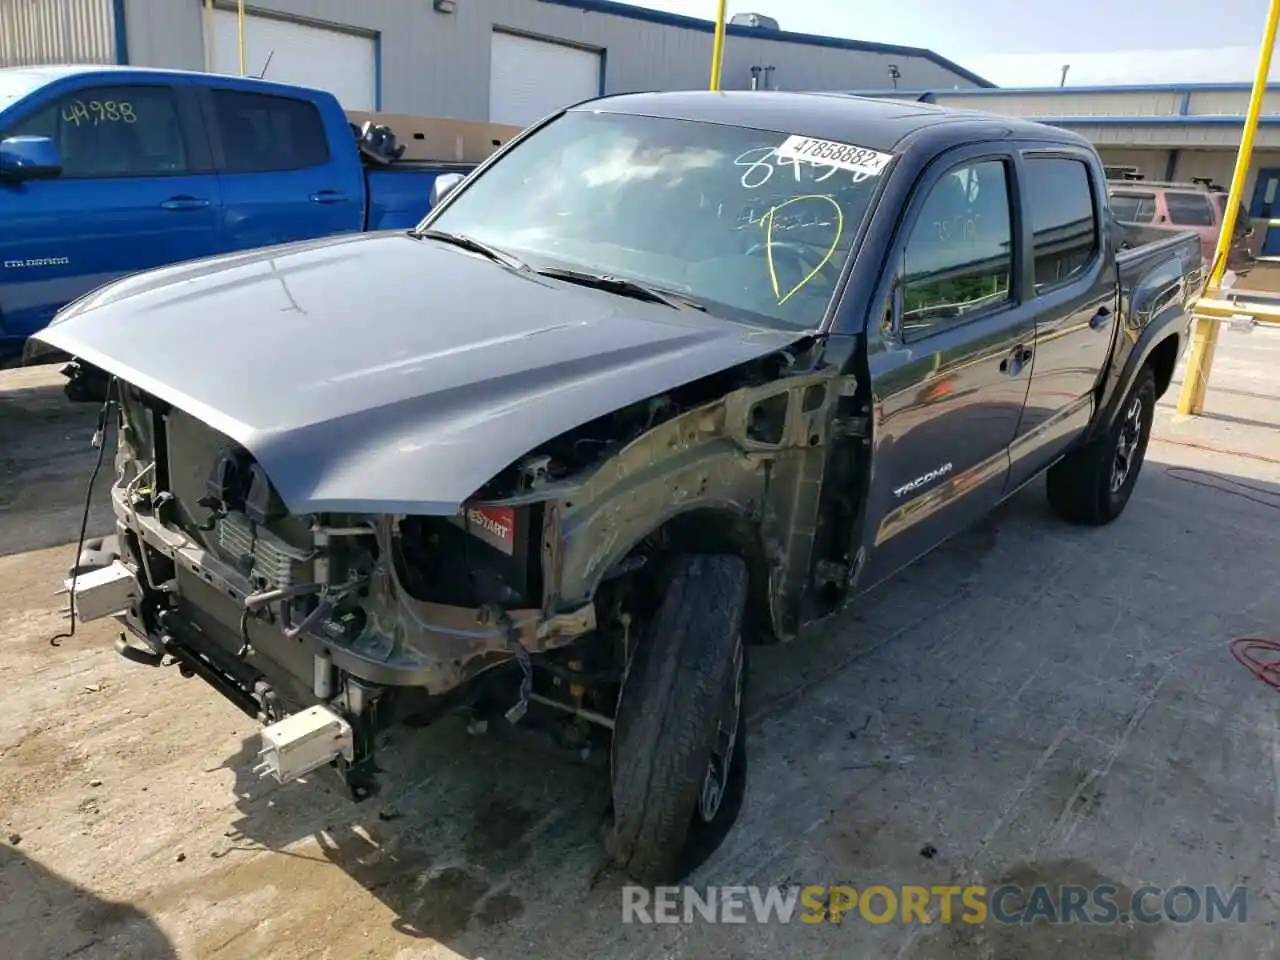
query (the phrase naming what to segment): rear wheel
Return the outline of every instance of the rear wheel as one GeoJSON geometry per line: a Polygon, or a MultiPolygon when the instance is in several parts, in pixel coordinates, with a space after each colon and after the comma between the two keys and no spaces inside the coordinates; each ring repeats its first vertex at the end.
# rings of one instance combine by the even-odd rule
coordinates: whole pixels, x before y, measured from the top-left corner
{"type": "Polygon", "coordinates": [[[1047,484],[1050,506],[1063,518],[1073,522],[1091,525],[1104,525],[1116,519],[1124,510],[1135,486],[1144,461],[1153,419],[1156,395],[1154,374],[1149,366],[1143,366],[1121,407],[1119,415],[1105,435],[1070,454],[1048,471],[1047,484]]]}
{"type": "Polygon", "coordinates": [[[745,787],[746,766],[744,693],[746,669],[742,622],[747,596],[748,568],[739,557],[725,555],[695,555],[676,558],[665,581],[664,598],[635,651],[620,695],[612,748],[613,823],[606,843],[611,857],[637,881],[653,885],[675,881],[704,861],[721,843],[738,815],[745,787]]]}

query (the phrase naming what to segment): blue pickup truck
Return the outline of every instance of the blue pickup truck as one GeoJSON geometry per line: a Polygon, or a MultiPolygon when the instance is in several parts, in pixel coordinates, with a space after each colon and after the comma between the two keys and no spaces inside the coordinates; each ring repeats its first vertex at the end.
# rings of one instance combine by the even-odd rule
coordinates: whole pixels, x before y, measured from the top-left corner
{"type": "Polygon", "coordinates": [[[106,282],[131,273],[184,260],[341,233],[409,228],[426,214],[434,179],[443,172],[466,172],[470,167],[454,164],[381,163],[360,149],[358,135],[337,100],[328,93],[269,82],[189,72],[81,66],[0,69],[0,364],[19,362],[28,337],[44,327],[60,307],[106,282]]]}

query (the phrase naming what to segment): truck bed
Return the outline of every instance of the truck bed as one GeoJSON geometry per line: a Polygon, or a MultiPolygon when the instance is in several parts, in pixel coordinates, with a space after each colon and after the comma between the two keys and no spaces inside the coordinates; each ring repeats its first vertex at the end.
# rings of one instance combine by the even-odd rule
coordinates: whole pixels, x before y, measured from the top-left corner
{"type": "Polygon", "coordinates": [[[1145,309],[1156,312],[1171,298],[1189,295],[1194,298],[1201,293],[1205,279],[1202,263],[1200,238],[1193,230],[1172,233],[1168,230],[1133,224],[1118,224],[1121,235],[1115,260],[1121,296],[1131,304],[1133,313],[1145,309]]]}
{"type": "Polygon", "coordinates": [[[437,177],[447,173],[468,174],[476,165],[470,163],[440,162],[411,160],[397,162],[387,166],[366,166],[368,205],[365,228],[370,231],[409,229],[418,223],[427,209],[433,186],[437,177]]]}

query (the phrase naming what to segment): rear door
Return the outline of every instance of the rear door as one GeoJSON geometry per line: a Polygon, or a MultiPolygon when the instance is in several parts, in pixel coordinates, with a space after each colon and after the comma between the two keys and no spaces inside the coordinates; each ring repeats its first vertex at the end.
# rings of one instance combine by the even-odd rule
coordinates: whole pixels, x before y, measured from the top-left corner
{"type": "MultiPolygon", "coordinates": [[[[1228,269],[1238,269],[1248,264],[1253,258],[1252,232],[1253,228],[1248,213],[1242,204],[1237,204],[1236,219],[1228,255],[1228,269]]],[[[1227,207],[1229,195],[1222,192],[1212,192],[1210,196],[1219,230],[1225,225],[1227,207]]]]}
{"type": "Polygon", "coordinates": [[[209,119],[215,160],[219,165],[223,204],[222,242],[226,250],[238,250],[362,230],[364,223],[364,175],[349,127],[331,131],[316,104],[307,98],[215,87],[205,91],[206,113],[209,119]]]}
{"type": "Polygon", "coordinates": [[[1032,236],[1027,279],[1035,295],[1036,325],[1034,370],[1025,410],[1011,454],[1010,489],[1022,484],[1062,451],[1087,427],[1094,408],[1094,389],[1109,356],[1116,329],[1116,280],[1109,232],[1099,229],[1105,205],[1105,186],[1087,152],[1068,148],[1032,149],[1022,152],[1019,163],[1025,188],[1027,218],[1032,236]]]}
{"type": "Polygon", "coordinates": [[[60,149],[63,168],[59,178],[0,184],[0,324],[15,339],[42,328],[60,306],[102,284],[125,274],[215,253],[220,198],[197,105],[184,90],[166,84],[86,85],[64,90],[16,118],[0,136],[33,135],[51,138],[60,149]]]}
{"type": "Polygon", "coordinates": [[[868,550],[862,585],[881,580],[987,512],[1000,499],[1009,470],[1009,445],[1015,436],[1030,380],[1036,322],[1023,286],[1021,229],[1012,154],[988,144],[950,152],[929,168],[913,191],[890,257],[890,306],[879,332],[880,344],[869,350],[868,361],[875,403],[873,474],[868,499],[864,545],[868,550]]]}

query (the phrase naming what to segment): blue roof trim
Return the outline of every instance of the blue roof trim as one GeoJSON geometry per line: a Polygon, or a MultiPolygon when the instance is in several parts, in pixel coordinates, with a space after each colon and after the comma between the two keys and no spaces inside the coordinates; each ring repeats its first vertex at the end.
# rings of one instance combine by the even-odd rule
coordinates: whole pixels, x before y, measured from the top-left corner
{"type": "Polygon", "coordinates": [[[115,61],[117,65],[127,65],[129,61],[126,18],[126,0],[113,0],[114,41],[115,49],[115,61]]]}
{"type": "MultiPolygon", "coordinates": [[[[871,91],[850,91],[862,96],[877,97],[891,96],[899,98],[913,98],[928,92],[943,94],[961,92],[991,96],[1014,95],[1052,95],[1126,93],[1165,93],[1170,94],[1208,92],[1250,92],[1253,88],[1251,83],[1162,83],[1160,84],[1078,86],[1058,87],[998,87],[990,85],[983,89],[963,90],[959,91],[938,89],[932,91],[899,89],[871,91]]],[[[1268,92],[1280,92],[1280,83],[1270,83],[1266,88],[1268,92]]]]}
{"type": "MultiPolygon", "coordinates": [[[[1202,125],[1225,126],[1242,126],[1245,120],[1244,116],[1200,115],[1172,116],[1093,116],[1019,117],[1018,119],[1057,126],[1072,125],[1133,125],[1156,126],[1195,126],[1202,125]]],[[[1272,115],[1259,117],[1259,125],[1280,125],[1280,116],[1272,115]]]]}
{"type": "MultiPolygon", "coordinates": [[[[929,61],[982,88],[994,88],[993,83],[929,49],[768,29],[737,24],[726,24],[727,35],[753,38],[840,49],[918,57],[929,61]]],[[[715,25],[712,21],[635,6],[611,0],[540,0],[540,2],[596,13],[611,15],[668,26],[713,34],[715,25]]]]}

